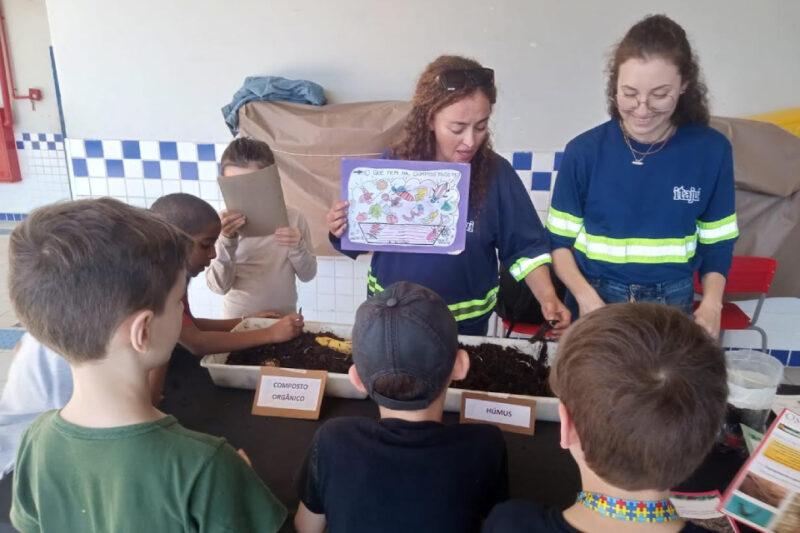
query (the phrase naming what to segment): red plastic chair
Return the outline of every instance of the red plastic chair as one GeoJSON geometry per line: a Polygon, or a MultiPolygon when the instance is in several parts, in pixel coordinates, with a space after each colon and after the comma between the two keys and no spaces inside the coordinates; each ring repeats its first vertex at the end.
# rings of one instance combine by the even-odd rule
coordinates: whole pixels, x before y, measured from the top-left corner
{"type": "Polygon", "coordinates": [[[510,329],[511,323],[506,319],[501,319],[503,330],[503,337],[509,337],[512,332],[524,335],[531,336],[536,334],[541,326],[540,324],[517,323],[513,325],[513,329],[510,329]]]}
{"type": "MultiPolygon", "coordinates": [[[[761,328],[756,326],[763,304],[772,282],[777,268],[777,262],[774,258],[749,256],[734,256],[726,282],[724,294],[760,293],[760,295],[752,319],[733,302],[723,302],[723,307],[721,313],[721,331],[728,330],[755,330],[761,335],[762,343],[762,350],[767,350],[767,333],[761,328]]],[[[703,291],[697,272],[694,277],[694,291],[702,295],[703,291]]],[[[695,303],[695,307],[699,304],[695,303]]]]}

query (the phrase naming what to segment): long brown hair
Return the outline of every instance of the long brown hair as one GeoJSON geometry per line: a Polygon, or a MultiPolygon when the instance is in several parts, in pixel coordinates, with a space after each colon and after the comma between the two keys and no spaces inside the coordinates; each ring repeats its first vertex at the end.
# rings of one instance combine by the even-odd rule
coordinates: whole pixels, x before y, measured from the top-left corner
{"type": "MultiPolygon", "coordinates": [[[[447,106],[472,95],[477,91],[481,91],[493,106],[496,101],[496,89],[494,85],[488,87],[466,84],[464,88],[452,91],[444,90],[438,79],[439,75],[449,70],[470,69],[482,68],[481,64],[474,60],[466,57],[442,55],[427,66],[419,78],[412,101],[412,108],[407,119],[402,137],[391,148],[392,156],[399,159],[412,160],[434,160],[436,153],[436,137],[430,126],[430,121],[437,112],[447,106]]],[[[487,137],[471,161],[470,204],[474,212],[478,209],[488,188],[488,183],[491,160],[491,143],[490,134],[487,130],[487,137]]]]}
{"type": "Polygon", "coordinates": [[[660,57],[671,62],[677,67],[683,82],[686,83],[686,89],[678,98],[677,106],[671,117],[671,122],[676,126],[688,123],[709,124],[709,115],[707,97],[707,88],[701,78],[698,60],[691,48],[685,32],[681,26],[665,15],[652,15],[643,19],[630,28],[622,40],[616,47],[609,61],[608,68],[608,82],[606,92],[609,114],[616,119],[621,118],[616,99],[618,78],[620,65],[632,58],[645,59],[655,57],[660,57]]]}

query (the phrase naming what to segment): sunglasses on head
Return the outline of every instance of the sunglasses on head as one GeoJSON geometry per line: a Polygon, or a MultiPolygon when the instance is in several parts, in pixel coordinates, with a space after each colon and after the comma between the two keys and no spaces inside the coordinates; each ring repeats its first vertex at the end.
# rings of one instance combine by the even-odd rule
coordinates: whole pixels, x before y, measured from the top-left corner
{"type": "Polygon", "coordinates": [[[494,71],[489,68],[473,68],[469,69],[461,69],[447,70],[438,75],[437,78],[442,87],[447,91],[455,91],[469,86],[478,87],[492,87],[494,84],[494,71]]]}

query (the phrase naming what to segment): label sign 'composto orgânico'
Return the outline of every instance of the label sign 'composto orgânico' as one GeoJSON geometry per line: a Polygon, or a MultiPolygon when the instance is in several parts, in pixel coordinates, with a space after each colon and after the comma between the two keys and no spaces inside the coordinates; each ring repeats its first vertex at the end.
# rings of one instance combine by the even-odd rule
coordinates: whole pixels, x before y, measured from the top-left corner
{"type": "Polygon", "coordinates": [[[309,419],[318,419],[327,378],[327,372],[314,370],[286,369],[264,366],[261,371],[254,398],[252,414],[257,415],[309,419]]]}

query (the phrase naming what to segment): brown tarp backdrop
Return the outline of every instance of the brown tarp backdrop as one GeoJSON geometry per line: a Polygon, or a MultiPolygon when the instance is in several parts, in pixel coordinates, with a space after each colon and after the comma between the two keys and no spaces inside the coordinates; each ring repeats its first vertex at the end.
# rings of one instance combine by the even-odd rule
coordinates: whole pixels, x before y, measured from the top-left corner
{"type": "Polygon", "coordinates": [[[388,101],[317,106],[279,102],[250,102],[239,110],[240,135],[252,137],[268,143],[273,150],[280,175],[286,203],[304,214],[309,224],[315,253],[319,255],[333,255],[337,253],[329,244],[325,217],[333,201],[340,198],[340,163],[343,156],[376,158],[397,139],[402,130],[410,105],[400,101],[388,101]]]}
{"type": "MultiPolygon", "coordinates": [[[[317,106],[277,102],[250,102],[239,110],[240,134],[266,141],[274,151],[287,204],[301,211],[309,222],[315,251],[319,256],[336,254],[328,242],[325,216],[332,202],[340,197],[340,161],[342,157],[378,157],[399,135],[410,107],[408,102],[388,101],[317,106]]],[[[800,138],[772,124],[742,119],[712,117],[711,125],[727,136],[733,145],[736,186],[736,204],[741,235],[734,250],[737,255],[754,255],[775,257],[780,263],[770,296],[800,296],[800,138]]]]}
{"type": "Polygon", "coordinates": [[[800,138],[772,124],[743,119],[712,117],[711,126],[725,134],[732,143],[734,158],[734,172],[736,183],[736,206],[740,235],[734,250],[735,255],[750,255],[774,257],[778,262],[778,270],[770,292],[771,296],[800,296],[800,138]]]}

